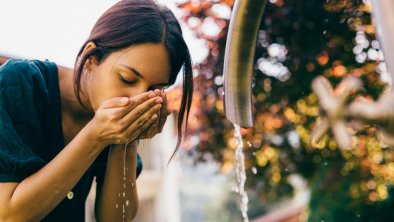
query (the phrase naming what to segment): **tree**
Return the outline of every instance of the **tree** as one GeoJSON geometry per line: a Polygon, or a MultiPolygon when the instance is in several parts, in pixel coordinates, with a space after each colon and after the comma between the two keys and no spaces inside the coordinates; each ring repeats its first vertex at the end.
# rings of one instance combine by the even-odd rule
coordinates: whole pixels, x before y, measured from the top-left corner
{"type": "MultiPolygon", "coordinates": [[[[378,212],[387,212],[394,207],[390,196],[394,175],[394,153],[376,139],[376,128],[369,126],[354,133],[354,148],[350,150],[339,150],[331,134],[326,135],[317,147],[312,147],[309,142],[309,135],[319,118],[320,111],[317,103],[317,99],[310,86],[312,79],[319,75],[324,75],[334,86],[347,76],[355,76],[363,81],[364,86],[362,91],[354,94],[353,99],[358,98],[376,99],[384,90],[385,84],[382,80],[387,74],[384,69],[383,56],[374,35],[374,29],[371,23],[370,7],[360,2],[355,3],[349,0],[314,1],[276,0],[268,4],[262,20],[256,50],[256,70],[253,88],[254,113],[255,121],[253,129],[242,129],[248,174],[247,189],[257,195],[259,201],[263,203],[291,196],[294,189],[288,179],[290,175],[300,175],[307,180],[312,192],[312,198],[310,204],[310,221],[338,221],[345,218],[349,221],[392,221],[393,217],[378,212]]],[[[202,1],[186,1],[178,5],[186,12],[183,19],[195,32],[198,37],[206,40],[210,53],[204,62],[194,67],[199,74],[196,78],[196,93],[191,116],[189,135],[190,140],[184,145],[198,161],[214,160],[222,163],[222,171],[227,172],[233,168],[235,143],[232,125],[224,116],[222,101],[223,91],[221,78],[229,17],[218,12],[218,8],[228,10],[235,2],[228,0],[202,1]],[[208,23],[215,26],[216,33],[205,29],[208,23]]]]}

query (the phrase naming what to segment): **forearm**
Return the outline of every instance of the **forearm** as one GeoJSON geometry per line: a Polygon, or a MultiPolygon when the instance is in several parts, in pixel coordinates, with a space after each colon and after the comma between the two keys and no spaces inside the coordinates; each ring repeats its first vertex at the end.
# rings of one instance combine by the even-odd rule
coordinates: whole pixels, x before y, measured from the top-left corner
{"type": "Polygon", "coordinates": [[[106,173],[103,186],[97,204],[96,216],[98,221],[129,221],[135,217],[138,209],[138,198],[136,186],[137,151],[137,144],[133,142],[125,149],[124,145],[115,145],[111,146],[108,158],[106,173]]]}
{"type": "Polygon", "coordinates": [[[66,196],[69,191],[73,188],[94,160],[103,149],[99,144],[92,143],[89,134],[89,130],[86,126],[57,156],[41,169],[25,179],[17,185],[10,195],[10,197],[2,207],[3,211],[1,216],[9,221],[39,221],[52,211],[66,196]]]}

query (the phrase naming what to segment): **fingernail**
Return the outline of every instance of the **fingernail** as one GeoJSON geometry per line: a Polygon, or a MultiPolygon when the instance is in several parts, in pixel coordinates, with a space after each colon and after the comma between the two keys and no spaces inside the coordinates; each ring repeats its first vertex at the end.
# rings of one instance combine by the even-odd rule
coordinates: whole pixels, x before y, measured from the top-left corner
{"type": "Polygon", "coordinates": [[[123,98],[121,98],[120,102],[122,105],[126,105],[129,101],[129,99],[125,97],[123,98]]]}
{"type": "Polygon", "coordinates": [[[164,100],[160,97],[161,98],[157,98],[156,101],[158,103],[164,102],[162,101],[164,100]]]}

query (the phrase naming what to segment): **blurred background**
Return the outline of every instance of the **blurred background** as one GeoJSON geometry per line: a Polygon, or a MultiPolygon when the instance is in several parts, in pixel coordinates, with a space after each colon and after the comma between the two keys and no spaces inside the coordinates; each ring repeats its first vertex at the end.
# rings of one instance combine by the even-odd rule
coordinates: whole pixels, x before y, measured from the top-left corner
{"type": "MultiPolygon", "coordinates": [[[[327,134],[317,146],[310,146],[309,141],[311,130],[320,119],[320,111],[316,96],[310,88],[312,79],[319,75],[325,76],[334,87],[346,76],[360,77],[364,87],[353,99],[375,100],[391,84],[382,51],[376,38],[371,19],[371,7],[369,1],[339,0],[269,0],[262,18],[256,46],[253,98],[254,128],[242,129],[247,175],[246,188],[249,198],[249,217],[254,222],[297,221],[394,221],[393,209],[394,151],[378,140],[376,127],[363,125],[359,130],[352,132],[354,148],[349,150],[340,150],[331,134],[327,134]]],[[[236,144],[233,125],[225,118],[223,103],[223,61],[228,27],[234,0],[163,0],[158,2],[171,8],[180,21],[193,58],[196,85],[187,138],[175,160],[167,164],[176,142],[175,115],[171,115],[162,134],[149,141],[144,141],[139,148],[144,164],[144,169],[138,181],[139,196],[141,202],[139,212],[135,221],[186,222],[213,221],[241,221],[234,168],[234,155],[236,144]]],[[[0,20],[2,27],[0,37],[0,55],[28,58],[47,59],[68,67],[72,67],[76,54],[97,18],[117,0],[98,1],[0,0],[0,20]]],[[[169,95],[172,109],[179,107],[180,85],[170,88],[169,95]]],[[[90,221],[94,192],[87,201],[88,211],[87,217],[90,221]]]]}

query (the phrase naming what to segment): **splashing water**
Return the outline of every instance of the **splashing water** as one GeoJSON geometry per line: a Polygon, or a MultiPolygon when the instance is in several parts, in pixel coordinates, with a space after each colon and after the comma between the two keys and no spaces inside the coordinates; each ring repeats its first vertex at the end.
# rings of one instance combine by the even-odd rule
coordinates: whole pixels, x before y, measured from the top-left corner
{"type": "Polygon", "coordinates": [[[243,149],[243,145],[242,136],[240,132],[240,126],[234,124],[235,132],[235,137],[237,142],[237,146],[235,154],[236,166],[236,171],[238,186],[238,192],[241,197],[241,204],[240,208],[242,213],[243,221],[245,222],[249,222],[248,215],[247,216],[248,204],[248,198],[247,194],[244,189],[244,187],[246,179],[244,156],[242,149],[243,149]]]}

